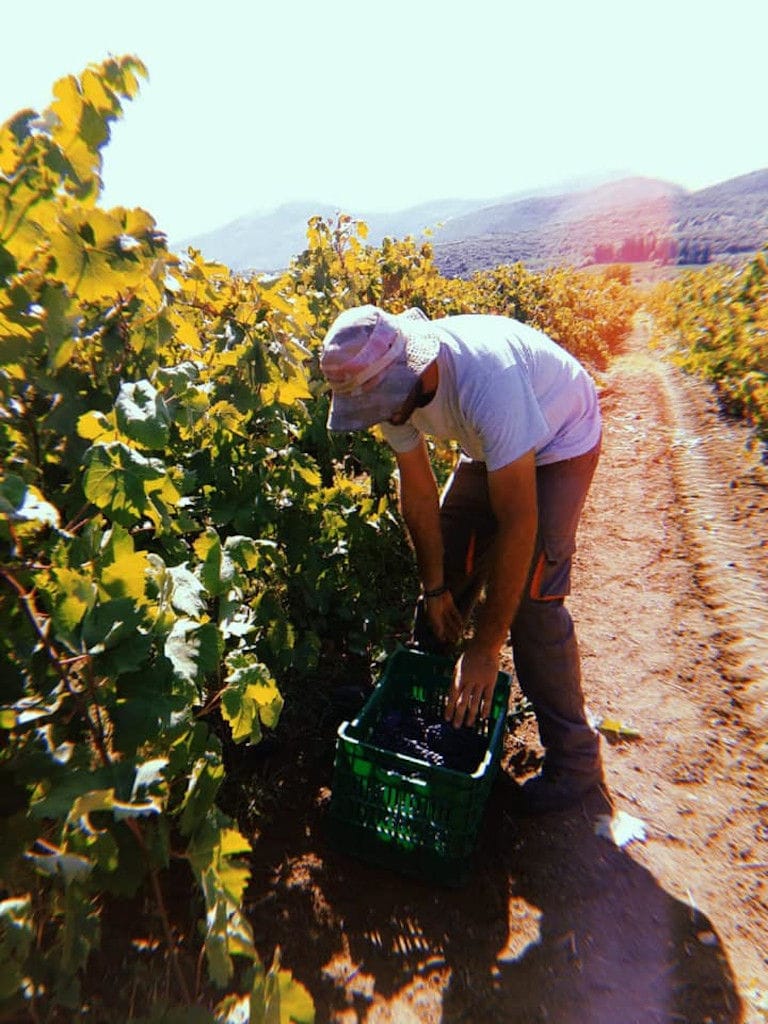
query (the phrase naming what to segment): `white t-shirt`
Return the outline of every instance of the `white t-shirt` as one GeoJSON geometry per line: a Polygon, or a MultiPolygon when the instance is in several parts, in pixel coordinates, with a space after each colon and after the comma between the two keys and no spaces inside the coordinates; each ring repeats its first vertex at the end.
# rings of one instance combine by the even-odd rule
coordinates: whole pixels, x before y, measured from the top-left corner
{"type": "Polygon", "coordinates": [[[469,458],[485,462],[489,472],[501,468],[534,448],[538,466],[583,455],[599,442],[601,430],[600,410],[594,383],[579,361],[542,332],[507,317],[474,314],[449,317],[432,322],[442,336],[438,359],[439,382],[436,394],[426,407],[416,409],[404,425],[381,424],[383,435],[396,452],[406,452],[416,447],[425,433],[442,440],[455,440],[469,458]]]}

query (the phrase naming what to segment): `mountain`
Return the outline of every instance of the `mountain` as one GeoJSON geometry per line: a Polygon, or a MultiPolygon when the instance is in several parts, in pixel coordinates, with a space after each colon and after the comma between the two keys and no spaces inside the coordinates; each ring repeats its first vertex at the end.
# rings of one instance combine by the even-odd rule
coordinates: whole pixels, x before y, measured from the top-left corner
{"type": "Polygon", "coordinates": [[[532,190],[491,200],[487,199],[447,199],[435,200],[393,212],[363,212],[319,202],[297,202],[284,204],[271,211],[248,214],[211,231],[171,241],[172,248],[179,252],[191,247],[200,250],[207,259],[224,263],[233,270],[275,271],[284,268],[306,245],[307,222],[314,216],[331,217],[342,211],[366,223],[369,229],[368,243],[379,246],[384,237],[401,238],[411,235],[420,238],[440,225],[482,209],[492,203],[511,203],[535,196],[593,186],[604,180],[603,177],[569,179],[556,188],[532,190]]]}
{"type": "Polygon", "coordinates": [[[447,199],[423,204],[406,210],[389,213],[360,214],[325,203],[300,202],[284,204],[269,212],[246,215],[212,231],[185,239],[173,244],[174,249],[182,251],[191,246],[201,251],[207,259],[223,262],[233,270],[280,270],[305,247],[308,221],[314,216],[331,217],[343,211],[366,223],[369,229],[368,242],[377,246],[385,236],[398,238],[414,233],[419,235],[435,224],[462,214],[481,205],[481,201],[447,199]]]}
{"type": "MultiPolygon", "coordinates": [[[[489,200],[443,199],[387,214],[344,211],[369,225],[368,241],[377,246],[385,236],[400,238],[410,235],[419,238],[430,228],[437,265],[446,276],[467,276],[474,271],[520,260],[534,269],[560,262],[579,266],[593,263],[651,261],[666,263],[704,263],[755,251],[768,241],[768,168],[692,192],[658,178],[634,177],[564,184],[560,190],[546,189],[489,200]]],[[[173,248],[181,251],[189,245],[201,250],[207,259],[221,261],[234,270],[278,271],[305,247],[307,221],[314,216],[333,217],[341,208],[329,204],[304,202],[283,205],[272,211],[244,216],[216,230],[178,242],[173,248]]]]}
{"type": "Polygon", "coordinates": [[[534,269],[560,263],[575,265],[615,262],[705,263],[715,260],[732,260],[742,254],[754,252],[768,242],[768,168],[691,193],[673,183],[641,177],[628,178],[579,192],[493,207],[452,220],[435,233],[435,261],[445,276],[463,276],[504,263],[522,261],[534,269]]]}
{"type": "Polygon", "coordinates": [[[176,251],[184,251],[190,246],[201,251],[206,259],[223,263],[233,270],[255,270],[272,271],[286,266],[292,257],[302,249],[309,219],[314,216],[331,217],[337,209],[327,204],[306,202],[285,204],[270,212],[246,215],[209,232],[184,239],[171,244],[176,251]]]}

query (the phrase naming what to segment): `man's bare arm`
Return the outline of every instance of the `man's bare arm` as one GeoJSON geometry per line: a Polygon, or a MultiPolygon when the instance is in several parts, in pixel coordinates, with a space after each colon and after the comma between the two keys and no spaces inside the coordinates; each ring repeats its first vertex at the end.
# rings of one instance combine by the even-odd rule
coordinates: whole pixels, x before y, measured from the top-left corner
{"type": "Polygon", "coordinates": [[[459,663],[445,716],[456,725],[473,724],[478,714],[485,714],[489,711],[498,670],[498,658],[521,600],[534,551],[538,517],[534,452],[530,451],[515,462],[488,474],[489,491],[492,510],[497,521],[497,531],[490,557],[485,603],[479,609],[475,633],[459,663]]]}
{"type": "Polygon", "coordinates": [[[396,454],[400,480],[400,508],[414,548],[421,581],[426,589],[433,589],[443,584],[443,548],[439,522],[439,497],[437,485],[429,459],[426,445],[423,440],[417,447],[408,452],[396,454]]]}
{"type": "MultiPolygon", "coordinates": [[[[414,548],[421,581],[426,592],[439,588],[444,584],[444,556],[440,522],[438,489],[424,441],[414,449],[396,456],[400,474],[400,507],[414,548]]],[[[446,591],[438,596],[425,599],[427,616],[432,630],[440,642],[455,643],[460,639],[463,622],[450,593],[446,591]]]]}

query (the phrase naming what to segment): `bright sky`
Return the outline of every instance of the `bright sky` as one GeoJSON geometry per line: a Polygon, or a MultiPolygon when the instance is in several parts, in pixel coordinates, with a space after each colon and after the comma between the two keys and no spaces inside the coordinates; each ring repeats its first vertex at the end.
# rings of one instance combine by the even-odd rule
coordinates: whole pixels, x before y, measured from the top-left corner
{"type": "Polygon", "coordinates": [[[220,226],[239,216],[301,198],[334,204],[355,214],[406,207],[422,201],[452,197],[489,198],[552,185],[567,178],[617,171],[664,178],[693,189],[768,166],[768,134],[765,129],[765,80],[768,0],[735,0],[716,4],[693,0],[343,0],[38,0],[15,0],[2,13],[4,41],[0,71],[0,122],[24,107],[44,108],[51,102],[53,81],[110,55],[135,54],[148,66],[150,78],[116,127],[105,153],[103,205],[144,206],[173,241],[220,226]]]}

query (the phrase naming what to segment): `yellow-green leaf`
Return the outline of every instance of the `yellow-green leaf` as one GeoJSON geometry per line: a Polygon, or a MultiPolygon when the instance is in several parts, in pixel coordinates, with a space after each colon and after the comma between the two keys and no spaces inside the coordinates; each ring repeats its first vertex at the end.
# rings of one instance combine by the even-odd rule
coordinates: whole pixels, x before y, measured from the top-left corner
{"type": "Polygon", "coordinates": [[[96,587],[91,577],[76,570],[63,567],[52,570],[52,574],[56,580],[58,586],[57,595],[61,595],[56,602],[54,612],[54,618],[57,624],[67,632],[73,632],[83,619],[87,611],[93,608],[96,600],[96,587]]]}
{"type": "Polygon", "coordinates": [[[608,738],[638,739],[642,738],[642,734],[635,727],[628,725],[619,719],[611,717],[605,717],[597,724],[597,729],[608,738]]]}
{"type": "Polygon", "coordinates": [[[138,602],[144,601],[147,572],[149,565],[146,552],[132,552],[123,554],[112,563],[102,570],[100,583],[110,598],[129,597],[138,602]]]}
{"type": "Polygon", "coordinates": [[[312,487],[320,487],[322,480],[321,476],[319,472],[307,466],[297,465],[294,469],[302,479],[312,487]]]}
{"type": "Polygon", "coordinates": [[[85,439],[94,441],[99,440],[105,443],[118,439],[119,435],[114,425],[106,415],[97,411],[90,411],[78,417],[77,426],[77,432],[79,436],[85,439]]]}
{"type": "Polygon", "coordinates": [[[315,1018],[315,1007],[311,996],[303,984],[294,979],[290,971],[281,969],[278,973],[280,1024],[314,1024],[315,1018]]]}

